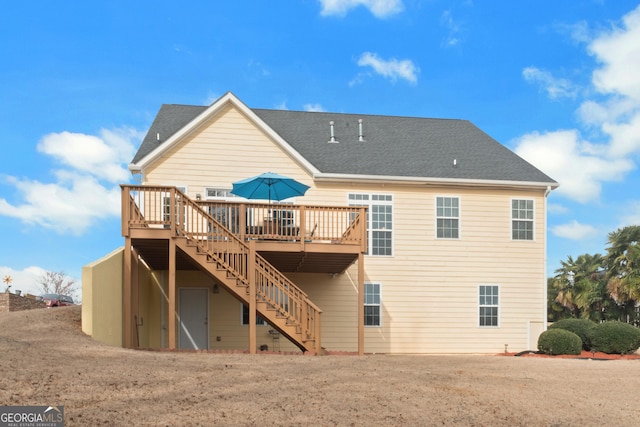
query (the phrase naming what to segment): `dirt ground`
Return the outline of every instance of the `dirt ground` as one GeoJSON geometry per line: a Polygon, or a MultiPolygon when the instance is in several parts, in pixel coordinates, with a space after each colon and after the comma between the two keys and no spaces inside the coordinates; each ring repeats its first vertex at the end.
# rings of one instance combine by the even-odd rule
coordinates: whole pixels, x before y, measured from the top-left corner
{"type": "Polygon", "coordinates": [[[491,355],[349,356],[321,356],[222,354],[137,351],[111,347],[95,342],[80,331],[80,307],[67,307],[0,314],[0,405],[64,405],[66,426],[195,426],[200,425],[243,426],[247,425],[392,426],[567,426],[636,425],[638,421],[638,400],[640,360],[596,360],[552,358],[511,357],[491,355]]]}

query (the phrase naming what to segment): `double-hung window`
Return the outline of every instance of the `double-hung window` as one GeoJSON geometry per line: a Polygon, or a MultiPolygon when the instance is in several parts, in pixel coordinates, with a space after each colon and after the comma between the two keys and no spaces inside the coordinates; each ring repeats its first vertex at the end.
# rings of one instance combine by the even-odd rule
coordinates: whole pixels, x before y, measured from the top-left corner
{"type": "Polygon", "coordinates": [[[232,200],[238,197],[230,193],[230,189],[207,187],[205,190],[205,199],[211,203],[207,208],[209,214],[225,227],[235,233],[238,233],[239,229],[239,206],[223,203],[230,199],[232,200]],[[221,202],[218,204],[215,202],[217,201],[221,202]]]}
{"type": "Polygon", "coordinates": [[[513,199],[511,203],[512,233],[512,240],[533,240],[534,230],[534,201],[530,199],[513,199]]]}
{"type": "MultiPolygon", "coordinates": [[[[242,325],[249,325],[249,309],[248,305],[242,304],[241,303],[242,311],[242,325]]],[[[256,325],[267,325],[267,323],[263,318],[258,315],[256,315],[256,325]]]]}
{"type": "Polygon", "coordinates": [[[440,239],[458,239],[460,230],[459,228],[460,206],[460,202],[458,197],[450,197],[438,196],[436,199],[436,237],[440,239]]]}
{"type": "Polygon", "coordinates": [[[495,327],[499,326],[499,285],[479,285],[479,327],[495,327]]]}
{"type": "Polygon", "coordinates": [[[381,307],[380,284],[376,283],[365,283],[364,296],[364,326],[381,326],[381,307]]]}
{"type": "Polygon", "coordinates": [[[348,195],[348,202],[349,206],[364,206],[368,208],[367,213],[367,227],[369,247],[368,253],[371,255],[386,256],[392,255],[393,232],[393,196],[386,194],[371,194],[353,193],[348,195]]]}
{"type": "MultiPolygon", "coordinates": [[[[162,219],[164,223],[171,223],[171,196],[169,192],[164,192],[162,198],[162,219]]],[[[174,216],[176,223],[178,223],[179,213],[177,204],[178,198],[176,195],[176,204],[175,209],[174,216]]],[[[186,194],[186,187],[182,186],[175,187],[181,192],[186,194]]],[[[185,216],[184,220],[186,224],[186,206],[183,212],[185,216]]]]}

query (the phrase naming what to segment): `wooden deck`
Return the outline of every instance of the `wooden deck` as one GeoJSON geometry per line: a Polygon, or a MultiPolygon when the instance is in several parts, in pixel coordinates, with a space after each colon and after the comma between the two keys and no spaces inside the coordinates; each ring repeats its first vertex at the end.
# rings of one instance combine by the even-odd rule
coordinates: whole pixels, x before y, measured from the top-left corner
{"type": "MultiPolygon", "coordinates": [[[[305,293],[282,273],[296,272],[340,274],[357,261],[359,289],[359,351],[363,353],[363,296],[364,282],[363,255],[366,250],[366,209],[362,207],[326,207],[318,206],[258,204],[192,200],[175,187],[122,185],[122,233],[125,238],[125,344],[130,347],[134,346],[132,336],[139,303],[136,297],[136,272],[140,259],[153,270],[167,270],[169,279],[168,305],[176,312],[175,270],[202,270],[239,299],[247,303],[252,317],[257,313],[304,351],[322,352],[320,340],[320,322],[321,310],[310,301],[305,293]]],[[[169,322],[169,348],[176,348],[176,320],[169,322]]],[[[255,353],[255,323],[250,320],[250,352],[255,353]]]]}

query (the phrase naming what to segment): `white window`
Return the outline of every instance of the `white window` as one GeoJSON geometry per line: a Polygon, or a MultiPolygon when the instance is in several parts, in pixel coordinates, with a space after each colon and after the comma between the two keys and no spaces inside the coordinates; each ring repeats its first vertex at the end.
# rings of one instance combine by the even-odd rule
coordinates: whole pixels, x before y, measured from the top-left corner
{"type": "Polygon", "coordinates": [[[230,198],[234,198],[238,196],[236,196],[230,192],[232,190],[223,188],[205,187],[205,199],[216,199],[225,200],[230,198]]]}
{"type": "Polygon", "coordinates": [[[512,220],[512,240],[533,240],[534,230],[534,201],[530,199],[513,199],[512,202],[511,216],[512,220]]]}
{"type": "MultiPolygon", "coordinates": [[[[244,325],[248,325],[249,323],[249,309],[248,305],[242,304],[241,305],[241,324],[244,325]]],[[[256,315],[256,325],[268,325],[268,324],[263,318],[258,315],[256,315]]]]}
{"type": "MultiPolygon", "coordinates": [[[[168,224],[171,220],[170,212],[171,200],[170,193],[164,193],[162,199],[162,203],[163,221],[168,224]]],[[[179,191],[186,194],[186,187],[182,186],[175,186],[179,191]]],[[[178,211],[176,205],[175,218],[176,222],[178,222],[178,211]]],[[[185,223],[186,221],[186,206],[185,208],[185,223]]]]}
{"type": "MultiPolygon", "coordinates": [[[[205,200],[210,201],[205,208],[212,217],[226,228],[230,230],[234,233],[238,233],[239,229],[239,206],[231,205],[233,204],[222,203],[227,200],[237,198],[237,197],[229,192],[232,190],[223,188],[205,187],[205,200]],[[215,203],[220,200],[219,204],[215,203]]],[[[209,231],[212,231],[210,227],[209,231]]]]}
{"type": "Polygon", "coordinates": [[[495,327],[499,326],[499,285],[479,285],[479,327],[495,327]]]}
{"type": "Polygon", "coordinates": [[[377,283],[365,283],[364,294],[364,326],[381,326],[381,297],[380,295],[381,285],[377,283]]]}
{"type": "Polygon", "coordinates": [[[458,197],[444,197],[440,196],[436,198],[436,237],[440,239],[459,239],[459,234],[460,201],[458,197]]]}
{"type": "Polygon", "coordinates": [[[349,206],[364,206],[368,208],[367,213],[367,227],[369,246],[368,253],[372,255],[384,256],[388,256],[392,255],[392,250],[393,236],[392,232],[393,228],[393,196],[386,194],[354,194],[348,194],[348,202],[349,206]]]}

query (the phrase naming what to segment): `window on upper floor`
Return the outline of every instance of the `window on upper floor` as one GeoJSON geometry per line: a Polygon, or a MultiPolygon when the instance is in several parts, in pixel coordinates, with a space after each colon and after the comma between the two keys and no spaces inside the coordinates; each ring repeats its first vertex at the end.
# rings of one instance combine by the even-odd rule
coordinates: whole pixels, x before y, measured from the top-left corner
{"type": "Polygon", "coordinates": [[[460,201],[458,197],[452,197],[438,196],[436,199],[436,237],[440,239],[459,239],[459,234],[460,201]]]}
{"type": "Polygon", "coordinates": [[[512,240],[533,240],[534,232],[534,201],[530,199],[512,199],[511,204],[512,234],[512,240]]]}
{"type": "Polygon", "coordinates": [[[205,199],[220,199],[225,200],[231,198],[236,198],[237,196],[231,193],[231,189],[220,188],[212,187],[205,187],[205,199]]]}
{"type": "Polygon", "coordinates": [[[393,234],[393,196],[385,194],[352,193],[348,195],[348,202],[349,206],[364,206],[368,208],[367,213],[367,227],[369,247],[368,254],[380,256],[388,256],[392,255],[393,234]]]}
{"type": "MultiPolygon", "coordinates": [[[[162,206],[163,220],[166,224],[171,222],[171,200],[170,193],[166,192],[168,193],[163,193],[162,202],[162,206]]],[[[179,191],[186,194],[186,186],[175,186],[179,191]]],[[[174,217],[177,223],[178,221],[178,211],[177,206],[175,208],[174,217]]],[[[186,222],[186,206],[184,210],[185,218],[185,224],[186,222]]]]}

